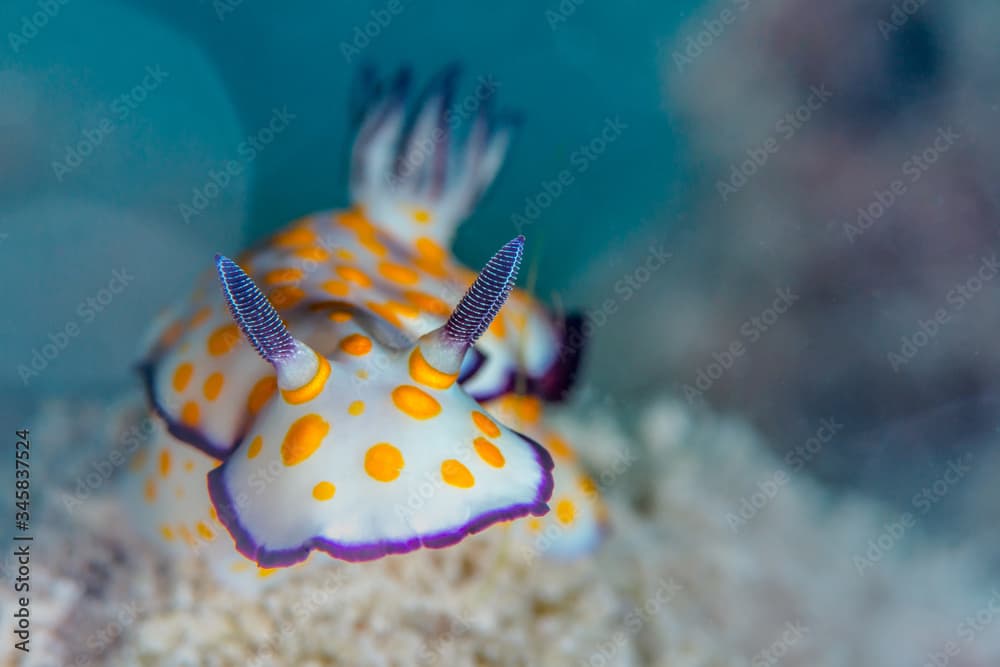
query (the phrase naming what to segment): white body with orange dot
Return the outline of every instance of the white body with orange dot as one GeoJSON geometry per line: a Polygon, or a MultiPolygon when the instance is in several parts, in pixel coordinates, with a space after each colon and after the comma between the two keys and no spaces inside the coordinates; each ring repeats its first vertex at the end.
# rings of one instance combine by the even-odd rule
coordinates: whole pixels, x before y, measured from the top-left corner
{"type": "MultiPolygon", "coordinates": [[[[423,334],[442,325],[476,275],[446,256],[411,253],[355,210],[311,216],[273,237],[268,245],[246,253],[239,261],[282,315],[293,335],[321,353],[358,361],[354,372],[357,384],[386,364],[385,355],[372,344],[380,342],[394,348],[410,344],[423,334]]],[[[154,404],[180,439],[195,442],[205,451],[222,459],[243,436],[247,423],[275,392],[274,372],[243,339],[228,312],[218,288],[209,284],[199,291],[180,317],[164,327],[165,337],[155,345],[147,368],[154,404]]],[[[562,334],[559,324],[533,299],[516,289],[491,327],[481,336],[469,358],[479,365],[463,382],[474,398],[485,400],[512,390],[516,373],[523,372],[529,380],[544,378],[560,365],[562,334]],[[523,345],[519,344],[523,330],[532,332],[523,345]]]]}
{"type": "Polygon", "coordinates": [[[233,549],[233,541],[219,519],[207,492],[206,479],[209,472],[220,465],[218,460],[179,441],[167,433],[162,423],[155,423],[148,442],[130,462],[125,492],[133,500],[132,509],[143,519],[137,523],[137,528],[147,539],[161,544],[166,551],[176,558],[197,557],[209,565],[215,578],[231,588],[251,594],[263,587],[279,581],[282,570],[262,567],[233,549]]]}
{"type": "Polygon", "coordinates": [[[608,512],[596,484],[583,468],[575,452],[566,440],[544,422],[542,405],[537,397],[509,394],[484,404],[485,408],[498,419],[543,445],[551,453],[554,463],[553,474],[554,486],[550,504],[552,511],[544,516],[527,518],[512,522],[511,528],[519,545],[519,551],[532,559],[539,556],[562,560],[571,560],[593,553],[608,530],[608,512]]]}
{"type": "MultiPolygon", "coordinates": [[[[443,93],[429,96],[410,132],[402,140],[398,114],[404,103],[396,91],[371,103],[355,146],[351,171],[355,208],[306,216],[239,259],[304,351],[297,366],[287,364],[285,388],[278,372],[241,333],[213,276],[208,274],[189,301],[173,309],[155,330],[142,370],[151,404],[166,428],[156,447],[176,460],[194,459],[194,482],[184,490],[190,504],[170,507],[162,493],[145,500],[160,538],[186,544],[185,533],[216,545],[222,524],[235,535],[238,548],[256,565],[286,565],[302,559],[314,547],[353,561],[426,546],[443,546],[489,524],[540,509],[545,463],[535,446],[490,417],[476,402],[509,393],[516,378],[545,397],[556,397],[569,385],[580,350],[565,350],[567,327],[526,294],[515,290],[500,313],[495,312],[451,373],[441,374],[432,346],[416,345],[427,333],[441,328],[476,275],[456,263],[445,249],[457,225],[496,172],[507,144],[505,131],[490,131],[488,118],[478,118],[458,162],[441,169],[441,141],[433,142],[426,166],[393,176],[394,162],[382,155],[388,145],[407,152],[418,136],[441,128],[427,108],[441,109],[443,93]],[[214,479],[213,494],[231,510],[219,521],[205,484],[205,474],[214,479]],[[428,452],[416,444],[425,441],[442,443],[428,452]],[[428,502],[425,483],[436,489],[428,502]],[[208,515],[207,531],[197,530],[208,515]]],[[[151,469],[144,478],[169,487],[151,469]]]]}
{"type": "Polygon", "coordinates": [[[524,237],[514,238],[490,259],[443,326],[429,332],[411,344],[381,339],[376,343],[385,360],[379,371],[356,384],[358,360],[376,345],[363,334],[349,334],[329,358],[294,338],[278,313],[247,273],[233,261],[217,255],[217,270],[231,316],[254,351],[275,369],[279,395],[262,410],[237,448],[208,477],[209,494],[218,518],[235,540],[237,550],[263,567],[285,566],[301,562],[315,550],[349,561],[373,559],[422,547],[445,547],[500,521],[546,513],[552,489],[551,457],[539,444],[491,420],[457,382],[465,354],[488,327],[508,297],[523,256],[524,237]],[[253,481],[269,476],[266,487],[254,490],[253,481]],[[366,341],[364,354],[354,349],[363,336],[366,341]],[[489,441],[481,436],[484,430],[495,436],[489,441]],[[432,485],[433,493],[423,493],[424,485],[432,485]]]}

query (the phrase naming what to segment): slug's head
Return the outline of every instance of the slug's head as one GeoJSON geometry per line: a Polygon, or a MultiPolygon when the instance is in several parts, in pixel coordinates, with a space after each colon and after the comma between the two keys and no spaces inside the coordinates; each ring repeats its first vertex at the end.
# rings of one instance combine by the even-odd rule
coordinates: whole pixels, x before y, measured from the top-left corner
{"type": "Polygon", "coordinates": [[[498,521],[545,513],[552,489],[551,460],[544,448],[488,417],[457,383],[465,353],[488,326],[510,293],[523,252],[523,237],[510,241],[491,259],[444,325],[406,346],[386,345],[352,319],[336,350],[327,358],[292,336],[276,312],[247,275],[231,259],[217,257],[218,272],[234,319],[255,350],[275,368],[280,395],[250,425],[242,442],[209,477],[209,488],[218,516],[236,540],[240,552],[264,566],[286,565],[305,559],[314,548],[346,560],[366,560],[419,548],[447,546],[498,521]]]}

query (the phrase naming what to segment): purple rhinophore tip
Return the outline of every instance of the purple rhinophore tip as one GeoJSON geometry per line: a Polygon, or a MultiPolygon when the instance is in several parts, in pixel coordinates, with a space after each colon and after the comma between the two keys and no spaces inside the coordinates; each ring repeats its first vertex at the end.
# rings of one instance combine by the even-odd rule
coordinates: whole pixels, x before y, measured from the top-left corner
{"type": "Polygon", "coordinates": [[[487,263],[454,310],[444,328],[444,336],[451,341],[471,346],[488,327],[507,299],[515,283],[524,250],[524,235],[519,235],[501,248],[487,263]]]}
{"type": "Polygon", "coordinates": [[[249,276],[232,260],[221,255],[216,255],[216,264],[225,297],[232,317],[246,337],[263,359],[273,364],[290,357],[295,353],[296,348],[294,339],[288,331],[277,312],[249,276]]]}

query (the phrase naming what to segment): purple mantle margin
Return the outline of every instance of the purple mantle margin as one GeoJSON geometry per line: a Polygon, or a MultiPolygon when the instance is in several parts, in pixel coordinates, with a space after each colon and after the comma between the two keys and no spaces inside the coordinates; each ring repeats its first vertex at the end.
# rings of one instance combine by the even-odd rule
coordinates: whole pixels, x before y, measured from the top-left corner
{"type": "Polygon", "coordinates": [[[305,560],[312,550],[320,550],[337,559],[353,562],[374,560],[387,555],[408,553],[422,547],[441,548],[449,546],[496,523],[529,515],[540,516],[549,512],[547,502],[551,496],[553,488],[552,470],[553,462],[548,452],[534,440],[518,433],[533,449],[542,474],[542,479],[532,502],[501,508],[475,517],[452,530],[398,541],[383,541],[371,543],[344,544],[319,536],[311,538],[299,546],[287,549],[269,549],[257,543],[239,519],[237,507],[225,483],[225,471],[228,461],[211,471],[208,476],[208,490],[219,520],[231,534],[240,553],[264,567],[286,567],[305,560]]]}

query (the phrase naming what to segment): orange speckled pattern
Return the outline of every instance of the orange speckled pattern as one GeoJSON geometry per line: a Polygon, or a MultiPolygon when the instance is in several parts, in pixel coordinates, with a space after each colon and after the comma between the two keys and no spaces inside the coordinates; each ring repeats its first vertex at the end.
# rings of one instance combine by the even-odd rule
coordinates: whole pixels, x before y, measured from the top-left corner
{"type": "MultiPolygon", "coordinates": [[[[502,271],[502,288],[472,292],[448,327],[443,327],[477,275],[458,264],[449,251],[452,236],[502,162],[508,136],[487,117],[482,143],[462,162],[443,171],[447,187],[395,187],[388,175],[352,170],[351,208],[306,214],[233,261],[219,256],[215,273],[207,270],[190,300],[164,314],[143,367],[160,434],[148,455],[128,462],[142,506],[156,511],[150,525],[159,542],[217,559],[221,575],[266,580],[316,549],[350,560],[365,560],[412,549],[414,544],[443,547],[496,522],[526,518],[543,533],[554,522],[576,535],[586,526],[599,495],[564,442],[546,427],[540,399],[525,396],[497,403],[512,415],[509,419],[481,400],[510,394],[515,383],[536,388],[557,363],[563,336],[560,323],[522,291],[507,299],[525,248],[523,236],[508,242],[510,265],[502,271]],[[466,338],[454,334],[466,310],[482,313],[466,338]],[[545,446],[551,448],[559,472],[573,481],[556,488],[545,446]],[[455,169],[478,168],[473,179],[456,178],[455,169]],[[531,431],[530,440],[511,430],[510,422],[531,431]],[[427,485],[432,497],[412,497],[427,485]]],[[[468,139],[460,133],[451,145],[455,150],[468,139]]]]}

